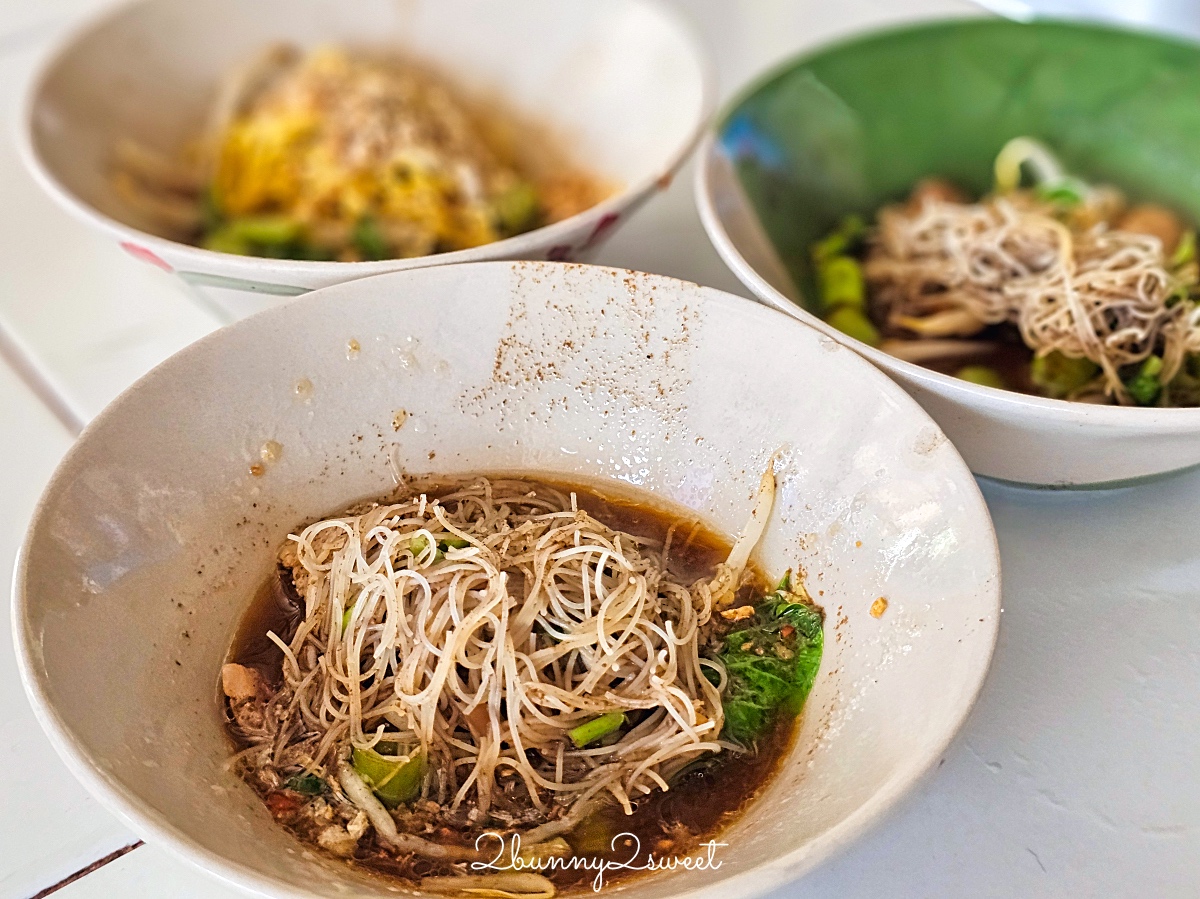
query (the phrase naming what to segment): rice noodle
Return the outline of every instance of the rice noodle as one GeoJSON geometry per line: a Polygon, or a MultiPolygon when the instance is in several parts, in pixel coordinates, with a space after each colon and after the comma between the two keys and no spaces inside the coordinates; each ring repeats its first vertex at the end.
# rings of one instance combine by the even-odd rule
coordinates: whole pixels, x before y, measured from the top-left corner
{"type": "MultiPolygon", "coordinates": [[[[437,499],[423,495],[390,505],[371,504],[310,525],[291,537],[282,556],[304,601],[304,619],[284,649],[283,684],[259,727],[241,728],[244,739],[267,754],[243,753],[245,764],[335,771],[348,799],[376,819],[387,810],[362,804],[365,785],[346,763],[351,748],[369,749],[385,738],[399,756],[427,755],[421,797],[484,818],[499,796],[537,811],[528,821],[539,840],[563,831],[606,795],[629,810],[632,797],[665,787],[671,774],[701,753],[723,751],[721,695],[701,670],[701,631],[712,615],[714,589],[707,583],[686,586],[671,577],[657,543],[613,530],[575,506],[574,498],[523,481],[479,479],[437,499]],[[582,723],[612,710],[641,714],[615,744],[574,748],[567,732],[582,723]]],[[[760,501],[736,559],[737,576],[771,509],[760,501]]],[[[703,664],[725,680],[719,663],[705,658],[703,664]]],[[[392,830],[383,840],[404,839],[392,830]]]]}
{"type": "Polygon", "coordinates": [[[1168,268],[1162,243],[1156,236],[1112,229],[1094,216],[1078,215],[1061,220],[1061,210],[1024,190],[970,204],[928,199],[918,209],[891,207],[880,211],[879,229],[863,268],[876,310],[890,325],[930,336],[969,336],[989,325],[1015,323],[1025,344],[1041,357],[1055,350],[1070,358],[1086,357],[1101,367],[1101,390],[1121,403],[1132,402],[1117,370],[1158,352],[1163,358],[1162,383],[1169,382],[1178,371],[1186,353],[1200,349],[1200,324],[1194,304],[1166,302],[1184,282],[1168,268]],[[959,316],[940,328],[934,316],[959,316]]]}

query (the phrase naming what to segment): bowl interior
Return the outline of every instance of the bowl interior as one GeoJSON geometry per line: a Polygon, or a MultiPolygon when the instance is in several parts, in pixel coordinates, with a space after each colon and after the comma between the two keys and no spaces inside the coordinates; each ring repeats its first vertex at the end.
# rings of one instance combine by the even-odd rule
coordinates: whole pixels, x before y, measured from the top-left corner
{"type": "Polygon", "coordinates": [[[699,513],[728,534],[740,528],[767,459],[778,450],[779,497],[760,556],[769,573],[799,566],[827,615],[827,651],[795,745],[780,775],[726,837],[720,871],[678,871],[633,883],[631,896],[749,895],[794,878],[874,819],[935,761],[969,709],[987,668],[998,625],[999,575],[994,535],[979,491],[951,444],[908,397],[860,358],[805,325],[753,303],[691,284],[615,270],[541,263],[487,263],[395,273],[329,288],[214,333],[161,365],[123,395],[89,427],[59,469],[35,516],[22,558],[15,591],[18,651],[35,706],[57,747],[87,785],[143,834],[235,882],[277,896],[387,896],[388,886],[316,855],[277,828],[253,793],[228,772],[217,685],[220,664],[240,615],[288,532],[307,519],[392,490],[394,471],[450,473],[513,469],[628,482],[699,513]],[[258,477],[250,469],[271,439],[282,449],[258,477]],[[879,595],[890,601],[882,619],[868,611],[879,595]]]}
{"type": "Polygon", "coordinates": [[[777,290],[799,302],[811,293],[809,246],[846,213],[872,214],[880,205],[906,195],[919,178],[942,174],[978,195],[991,187],[994,156],[1011,137],[1030,134],[1046,142],[1070,169],[1086,178],[1114,183],[1133,198],[1164,202],[1195,221],[1200,220],[1200,173],[1193,150],[1200,138],[1200,48],[1161,37],[1078,24],[981,19],[932,24],[883,33],[837,45],[794,61],[761,80],[729,108],[719,125],[716,147],[742,191],[729,233],[745,257],[777,290]]]}
{"type": "Polygon", "coordinates": [[[305,47],[334,44],[393,52],[428,63],[481,99],[494,98],[553,135],[572,159],[623,187],[659,177],[687,143],[705,111],[705,71],[688,35],[662,8],[642,0],[616,0],[603,4],[564,4],[550,0],[534,0],[512,5],[466,0],[361,0],[350,5],[330,0],[219,0],[198,4],[183,0],[146,0],[126,5],[85,29],[52,61],[31,97],[30,121],[32,149],[52,177],[75,197],[112,219],[143,231],[154,229],[116,196],[111,184],[111,153],[116,140],[125,136],[172,154],[199,131],[220,78],[273,42],[286,41],[305,47]]]}

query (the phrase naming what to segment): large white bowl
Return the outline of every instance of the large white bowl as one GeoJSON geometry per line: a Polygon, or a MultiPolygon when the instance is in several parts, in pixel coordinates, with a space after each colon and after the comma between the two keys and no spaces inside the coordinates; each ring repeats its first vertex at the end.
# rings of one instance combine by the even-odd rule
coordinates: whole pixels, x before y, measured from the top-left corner
{"type": "Polygon", "coordinates": [[[26,96],[22,130],[25,159],[39,182],[66,210],[108,235],[134,257],[177,274],[239,317],[305,291],[385,271],[490,259],[586,259],[648,196],[666,187],[696,142],[713,106],[713,79],[708,57],[690,30],[670,9],[652,0],[607,0],[603,3],[565,3],[555,0],[502,3],[491,0],[204,0],[134,0],[82,26],[53,51],[26,96]],[[113,190],[110,163],[114,142],[124,136],[171,154],[199,130],[217,83],[228,70],[277,40],[305,47],[330,43],[387,49],[428,61],[472,91],[496,96],[555,133],[578,162],[620,186],[618,192],[600,204],[566,220],[482,247],[411,259],[353,263],[274,260],[217,253],[159,237],[113,190]]]}
{"type": "Polygon", "coordinates": [[[631,483],[694,510],[727,533],[740,527],[768,457],[779,451],[780,491],[760,557],[770,573],[799,565],[827,614],[827,650],[794,748],[778,777],[727,835],[718,872],[680,871],[629,883],[630,897],[749,897],[798,877],[876,820],[934,764],[970,709],[987,669],[998,627],[1000,586],[996,542],[979,490],[951,443],[910,398],[867,363],[809,327],[749,301],[671,279],[603,268],[545,263],[486,263],[397,273],[332,287],[214,333],[165,362],[122,395],[90,425],[61,464],[37,509],[17,568],[14,613],[20,667],[39,719],[76,775],[138,833],[232,883],[274,897],[388,896],[387,884],[314,854],[274,825],[260,800],[229,772],[216,683],[222,657],[254,587],[272,570],[276,548],[296,524],[392,488],[392,464],[414,473],[517,469],[631,483]],[[258,478],[249,471],[269,439],[283,448],[258,478]],[[890,603],[880,619],[868,611],[880,595],[890,603]],[[392,419],[401,408],[409,415],[398,431],[392,419]]]}

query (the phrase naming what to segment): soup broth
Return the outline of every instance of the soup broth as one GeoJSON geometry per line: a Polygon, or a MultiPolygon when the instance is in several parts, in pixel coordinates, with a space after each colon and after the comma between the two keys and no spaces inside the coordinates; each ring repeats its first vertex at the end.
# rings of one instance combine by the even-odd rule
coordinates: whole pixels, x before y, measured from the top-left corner
{"type": "MultiPolygon", "coordinates": [[[[652,860],[692,855],[720,833],[767,783],[791,747],[796,718],[781,714],[772,719],[752,745],[698,754],[671,774],[668,790],[652,789],[628,798],[628,808],[611,799],[599,801],[551,843],[576,861],[542,872],[560,889],[582,888],[594,881],[600,862],[627,864],[629,869],[606,871],[604,879],[611,882],[652,860]]],[[[643,539],[646,546],[665,548],[665,567],[674,583],[693,584],[712,578],[730,554],[732,542],[688,514],[652,501],[650,497],[587,484],[522,478],[521,487],[529,496],[570,497],[569,503],[617,533],[643,539]]],[[[453,814],[427,796],[392,809],[401,832],[414,832],[441,845],[479,850],[483,860],[500,855],[511,860],[514,833],[527,832],[528,815],[521,819],[522,788],[519,778],[500,778],[497,789],[502,795],[487,814],[475,814],[464,804],[453,814]]],[[[280,689],[288,655],[282,647],[291,645],[299,628],[306,626],[303,593],[293,581],[293,570],[281,564],[256,594],[239,627],[230,652],[230,663],[256,671],[270,690],[280,689]]],[[[355,866],[408,881],[463,873],[464,861],[396,851],[373,828],[357,839],[352,850],[339,853],[355,866]]],[[[324,845],[324,809],[314,816],[312,807],[331,787],[323,786],[315,801],[292,787],[307,784],[318,790],[317,781],[247,776],[247,780],[260,794],[276,820],[302,839],[324,845]]],[[[773,590],[762,572],[750,564],[741,576],[731,608],[747,608],[773,590]]],[[[714,614],[698,633],[703,652],[716,652],[726,634],[743,623],[714,614]]],[[[409,496],[423,494],[430,500],[455,496],[472,480],[468,478],[415,484],[405,492],[409,496]]],[[[231,732],[240,752],[253,751],[230,698],[228,704],[231,732]]],[[[624,726],[636,728],[653,710],[628,710],[624,726]]],[[[508,481],[494,480],[497,492],[508,481]]],[[[609,571],[601,561],[595,574],[609,571]]]]}

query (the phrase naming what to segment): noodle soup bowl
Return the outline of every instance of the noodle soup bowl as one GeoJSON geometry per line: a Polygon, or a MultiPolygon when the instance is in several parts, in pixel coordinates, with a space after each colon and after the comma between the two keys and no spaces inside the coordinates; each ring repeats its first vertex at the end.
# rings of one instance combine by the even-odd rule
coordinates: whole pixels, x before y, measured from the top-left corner
{"type": "Polygon", "coordinates": [[[614,0],[596,5],[541,0],[504,4],[472,0],[362,0],[350,4],[335,0],[211,0],[134,0],[103,11],[55,47],[28,90],[21,129],[24,160],[40,184],[68,212],[144,263],[171,272],[228,316],[240,317],[313,289],[387,271],[489,259],[585,260],[650,197],[666,187],[703,132],[715,101],[710,61],[689,27],[668,8],[650,0],[614,0]],[[613,186],[607,199],[562,221],[478,247],[413,258],[355,262],[272,259],[215,252],[169,239],[114,189],[113,150],[123,138],[172,157],[201,131],[221,79],[276,41],[307,48],[329,45],[364,48],[424,63],[485,106],[511,111],[532,130],[514,144],[534,157],[549,136],[568,160],[613,186]]]}
{"type": "Polygon", "coordinates": [[[389,274],[326,289],[224,328],[180,352],[140,380],[91,423],[59,467],[35,514],[15,578],[15,631],[21,670],[39,719],[75,775],[138,833],[230,883],[271,897],[386,897],[398,887],[322,854],[278,828],[258,796],[231,772],[218,683],[230,641],[257,587],[273,572],[278,547],[304,523],[394,489],[396,472],[454,475],[491,470],[638,488],[731,536],[743,526],[768,460],[775,459],[779,491],[756,558],[771,577],[797,569],[825,611],[826,654],[793,743],[773,781],[722,836],[718,869],[659,872],[624,882],[622,892],[637,899],[752,896],[797,878],[876,821],[937,762],[981,688],[998,629],[1000,586],[995,535],[977,486],[953,446],[925,413],[880,372],[815,329],[744,299],[671,279],[603,268],[545,263],[484,263],[389,274]]]}
{"type": "Polygon", "coordinates": [[[719,255],[759,300],[811,325],[867,358],[903,386],[938,422],[977,475],[1044,487],[1114,486],[1200,464],[1200,410],[1103,406],[1043,398],[974,384],[892,357],[827,325],[816,314],[809,248],[844,215],[858,213],[869,221],[879,207],[906,196],[920,178],[943,175],[977,196],[991,189],[994,156],[1010,138],[1028,134],[1050,145],[1071,173],[1119,187],[1133,199],[1161,202],[1200,224],[1200,190],[1194,148],[1200,137],[1200,48],[1169,39],[1090,25],[1043,22],[1024,24],[982,18],[922,25],[853,39],[785,63],[746,89],[721,115],[702,146],[694,184],[702,221],[719,255]]]}

